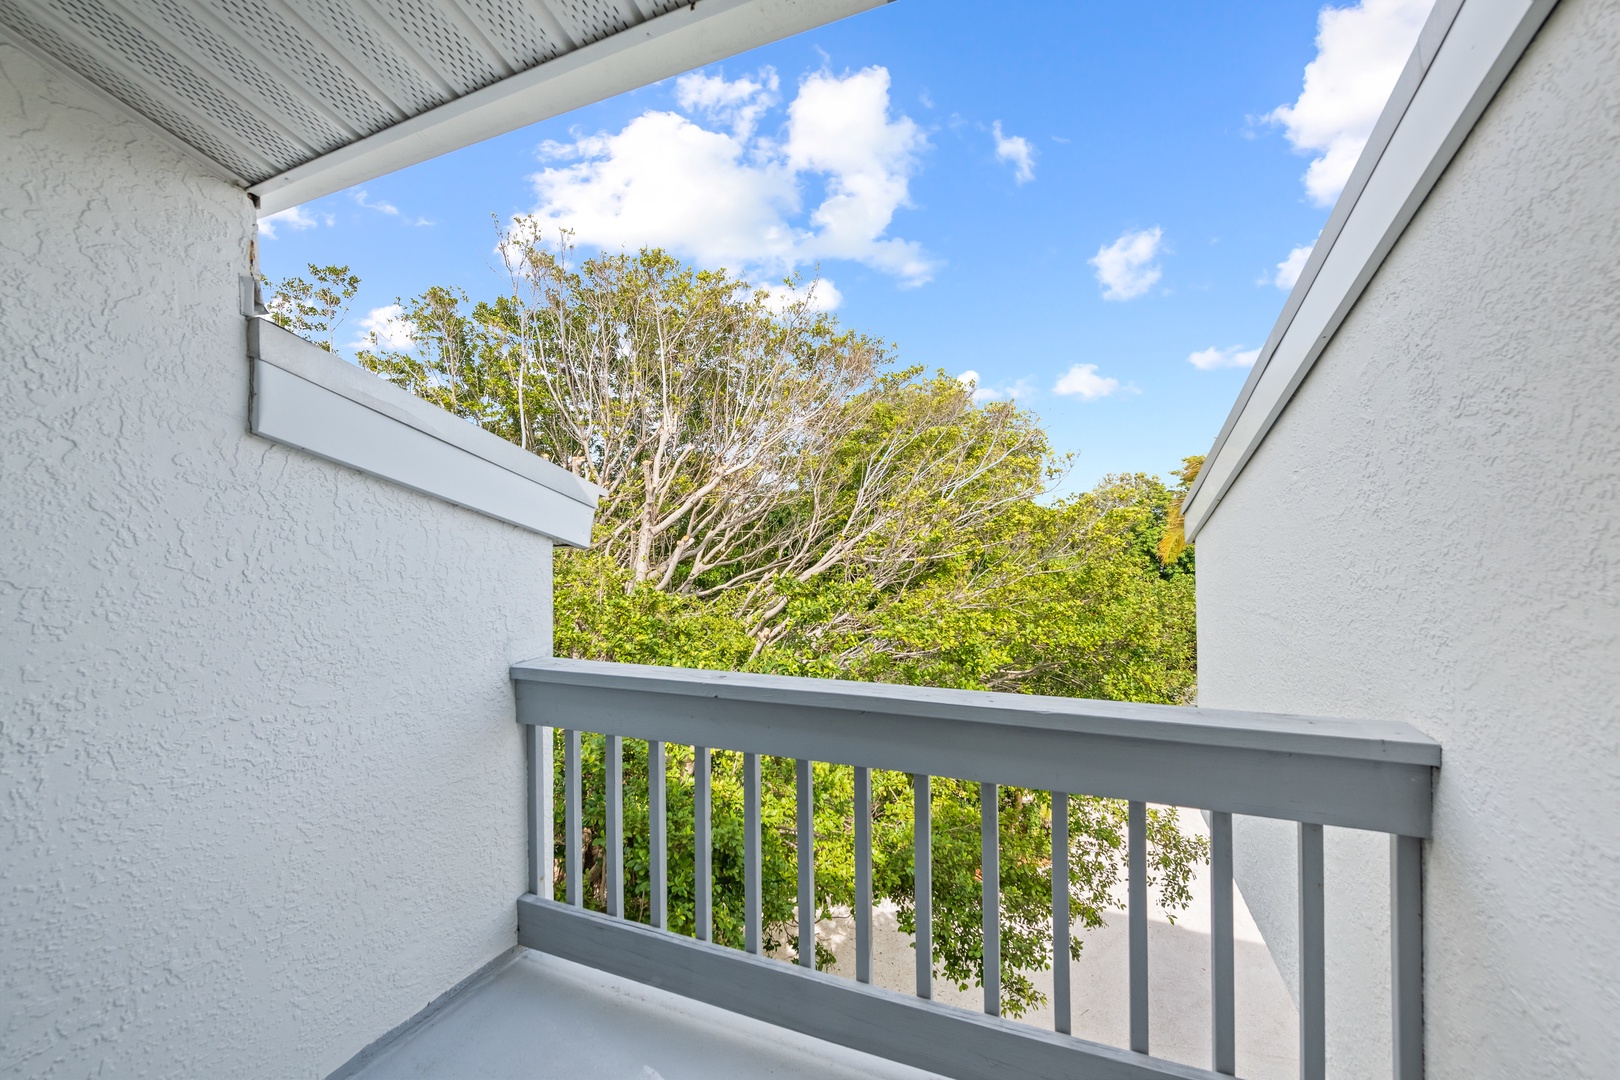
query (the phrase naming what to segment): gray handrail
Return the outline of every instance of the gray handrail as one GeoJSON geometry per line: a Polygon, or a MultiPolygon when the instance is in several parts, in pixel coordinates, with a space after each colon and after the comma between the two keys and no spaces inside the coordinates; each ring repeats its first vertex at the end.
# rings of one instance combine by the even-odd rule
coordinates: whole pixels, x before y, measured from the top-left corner
{"type": "Polygon", "coordinates": [[[1422,1077],[1422,838],[1430,834],[1432,772],[1440,763],[1440,745],[1404,724],[546,659],[512,666],[518,721],[529,726],[531,860],[536,881],[550,801],[552,728],[563,730],[567,902],[548,900],[539,886],[518,901],[519,942],[813,1035],[955,1076],[1215,1078],[1236,1073],[1232,928],[1232,816],[1236,813],[1295,820],[1299,838],[1300,1076],[1322,1080],[1326,1067],[1324,824],[1391,833],[1392,986],[1395,1080],[1422,1077]],[[856,823],[857,982],[849,984],[815,973],[814,761],[854,766],[856,817],[870,819],[870,768],[909,772],[913,786],[917,985],[914,999],[870,988],[871,847],[869,830],[856,823]],[[1147,802],[1211,810],[1211,1072],[1149,1057],[1147,802]],[[1130,1051],[1069,1038],[1067,812],[1070,791],[1128,800],[1130,1051]],[[1049,790],[1053,800],[1053,938],[1055,1033],[1000,1023],[999,785],[1049,790]],[[931,776],[979,782],[985,1013],[974,1019],[932,1003],[931,776]],[[799,904],[799,967],[793,972],[758,956],[762,949],[761,754],[795,759],[799,904]],[[709,748],[743,753],[745,954],[710,945],[709,748]],[[668,871],[664,829],[665,742],[694,746],[695,942],[662,930],[668,871]],[[647,740],[652,930],[625,920],[623,905],[623,738],[647,740]],[[605,916],[583,910],[580,879],[580,730],[604,736],[605,916]]]}
{"type": "Polygon", "coordinates": [[[545,658],[511,666],[520,723],[901,771],[1019,787],[1063,791],[1420,837],[1430,836],[1432,770],[1440,765],[1440,745],[1407,724],[812,679],[545,658]]]}

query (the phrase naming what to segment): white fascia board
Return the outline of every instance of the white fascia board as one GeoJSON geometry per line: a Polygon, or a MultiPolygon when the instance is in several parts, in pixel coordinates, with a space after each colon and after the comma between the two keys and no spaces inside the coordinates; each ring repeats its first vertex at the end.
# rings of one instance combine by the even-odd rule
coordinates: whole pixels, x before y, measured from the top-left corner
{"type": "Polygon", "coordinates": [[[1557,0],[1442,0],[1436,5],[1362,155],[1183,506],[1187,539],[1194,539],[1269,432],[1555,5],[1557,0]]]}
{"type": "Polygon", "coordinates": [[[248,320],[248,342],[253,384],[250,424],[251,433],[573,546],[588,547],[601,488],[356,367],[261,318],[248,320]]]}
{"type": "Polygon", "coordinates": [[[409,119],[252,186],[260,218],[405,167],[648,84],[883,4],[889,0],[697,0],[409,119]]]}

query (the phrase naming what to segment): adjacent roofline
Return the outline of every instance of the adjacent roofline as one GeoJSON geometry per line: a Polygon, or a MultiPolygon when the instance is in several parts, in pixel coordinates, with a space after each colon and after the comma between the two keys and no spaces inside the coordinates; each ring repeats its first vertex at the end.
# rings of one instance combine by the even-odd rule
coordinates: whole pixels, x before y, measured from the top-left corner
{"type": "Polygon", "coordinates": [[[1350,178],[1183,505],[1187,539],[1194,539],[1267,435],[1551,11],[1558,0],[1438,0],[1350,178]]]}
{"type": "Polygon", "coordinates": [[[250,187],[261,218],[425,160],[883,4],[889,0],[697,0],[439,106],[250,187]]]}
{"type": "Polygon", "coordinates": [[[253,370],[249,430],[254,434],[572,546],[588,547],[601,488],[316,346],[260,317],[247,320],[248,356],[253,370]]]}

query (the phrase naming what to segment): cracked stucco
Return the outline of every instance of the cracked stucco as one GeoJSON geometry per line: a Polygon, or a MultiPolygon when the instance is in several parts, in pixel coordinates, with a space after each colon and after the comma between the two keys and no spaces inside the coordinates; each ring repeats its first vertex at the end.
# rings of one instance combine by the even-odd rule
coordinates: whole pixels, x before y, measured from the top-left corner
{"type": "Polygon", "coordinates": [[[0,39],[0,506],[0,1076],[321,1076],[511,944],[524,873],[522,754],[505,665],[549,649],[550,545],[537,536],[246,435],[247,371],[237,293],[255,223],[246,197],[201,172],[138,125],[0,39]]]}
{"type": "MultiPolygon", "coordinates": [[[[1620,5],[1610,0],[1563,0],[1278,423],[1199,537],[1200,690],[1205,705],[1407,720],[1443,742],[1426,887],[1427,1075],[1434,1080],[1612,1077],[1620,1052],[1620,723],[1615,698],[1620,686],[1620,5]]],[[[1349,1078],[1388,1075],[1387,844],[1380,838],[1328,830],[1330,1075],[1349,1078]]],[[[1295,865],[1292,829],[1246,820],[1237,832],[1239,875],[1245,897],[1288,972],[1294,971],[1295,865]]]]}

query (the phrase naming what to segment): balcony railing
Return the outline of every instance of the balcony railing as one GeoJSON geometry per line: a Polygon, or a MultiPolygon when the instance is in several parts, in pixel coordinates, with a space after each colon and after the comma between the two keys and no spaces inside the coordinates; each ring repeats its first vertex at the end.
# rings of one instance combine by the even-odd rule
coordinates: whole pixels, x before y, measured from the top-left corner
{"type": "Polygon", "coordinates": [[[518,720],[529,728],[531,883],[517,905],[520,944],[836,1043],[953,1077],[1210,1078],[1235,1075],[1232,814],[1298,822],[1300,1071],[1305,1080],[1325,1077],[1323,826],[1347,827],[1390,834],[1394,1077],[1415,1080],[1422,1075],[1421,840],[1430,834],[1432,772],[1440,763],[1440,745],[1404,724],[896,686],[547,659],[513,666],[518,720]],[[1195,807],[1211,812],[1212,1072],[1150,1056],[1146,804],[1195,807]],[[1067,793],[1128,800],[1129,1051],[1070,1036],[1067,793]],[[1054,1032],[999,1018],[998,785],[1051,791],[1053,800],[1054,1032]],[[985,1016],[931,1001],[929,778],[948,777],[981,783],[985,1016]],[[911,773],[915,788],[916,996],[871,987],[872,928],[871,770],[911,773]],[[815,902],[811,762],[854,766],[856,981],[814,971],[815,902]],[[800,968],[763,956],[760,755],[796,760],[800,968]],[[715,748],[743,754],[745,950],[711,944],[709,759],[715,748]],[[669,932],[664,749],[667,743],[694,746],[695,939],[669,932]],[[622,739],[648,741],[650,926],[625,919],[622,739]],[[583,907],[580,732],[605,736],[604,914],[583,907]],[[553,899],[553,727],[564,729],[564,897],[553,899]]]}

